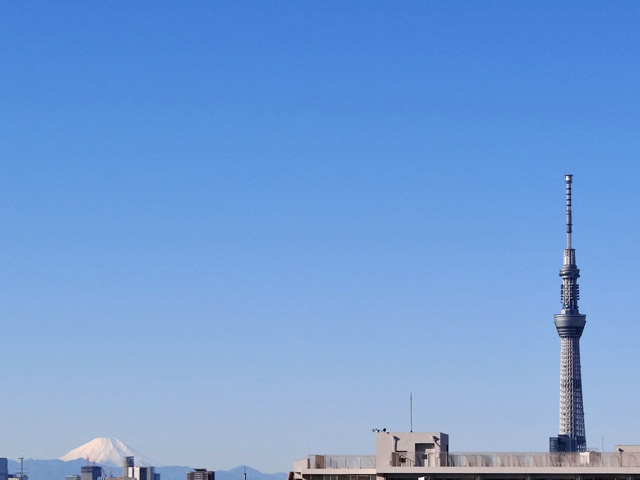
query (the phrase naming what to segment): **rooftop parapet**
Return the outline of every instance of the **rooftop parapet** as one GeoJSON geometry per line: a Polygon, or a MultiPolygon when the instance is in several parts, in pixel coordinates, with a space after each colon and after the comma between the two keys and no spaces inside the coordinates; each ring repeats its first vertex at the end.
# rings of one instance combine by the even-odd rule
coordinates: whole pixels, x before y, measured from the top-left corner
{"type": "Polygon", "coordinates": [[[404,462],[400,458],[400,454],[392,452],[386,465],[376,465],[376,457],[372,455],[312,455],[296,464],[302,470],[372,469],[415,468],[431,467],[442,468],[454,467],[481,468],[549,468],[584,467],[625,468],[640,468],[640,451],[616,452],[603,453],[590,451],[586,452],[557,453],[553,452],[490,452],[438,453],[428,454],[438,459],[434,462],[429,464],[425,462],[415,461],[415,452],[404,452],[404,462]]]}

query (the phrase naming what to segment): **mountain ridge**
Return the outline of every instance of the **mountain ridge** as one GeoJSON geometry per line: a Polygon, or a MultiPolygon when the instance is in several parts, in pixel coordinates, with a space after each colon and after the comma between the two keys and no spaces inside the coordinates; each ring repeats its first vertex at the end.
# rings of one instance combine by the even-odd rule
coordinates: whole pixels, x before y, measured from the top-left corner
{"type": "MultiPolygon", "coordinates": [[[[86,460],[79,459],[67,461],[56,459],[47,460],[27,459],[23,463],[24,472],[30,480],[65,480],[66,475],[80,475],[81,467],[87,464],[86,460]]],[[[244,480],[244,468],[247,472],[247,480],[287,480],[287,473],[282,472],[276,473],[263,473],[258,470],[248,466],[239,466],[229,470],[217,470],[211,467],[206,467],[211,470],[215,470],[216,480],[244,480]]],[[[196,468],[204,468],[204,466],[198,466],[194,468],[186,466],[165,466],[155,468],[156,473],[161,474],[161,480],[186,480],[186,474],[196,468]]],[[[103,467],[107,478],[121,475],[121,466],[103,465],[97,465],[103,467]]],[[[8,464],[9,472],[15,473],[20,471],[20,462],[9,459],[8,464]]]]}
{"type": "MultiPolygon", "coordinates": [[[[122,465],[124,457],[133,456],[135,466],[155,466],[155,472],[161,474],[161,480],[186,480],[187,473],[195,469],[188,466],[165,466],[158,463],[141,454],[118,439],[99,437],[71,450],[59,458],[50,460],[26,459],[23,466],[24,472],[30,480],[64,480],[67,475],[79,475],[83,466],[91,464],[102,467],[105,478],[116,477],[122,475],[122,465]]],[[[286,480],[288,474],[284,473],[265,474],[248,466],[239,466],[227,471],[221,470],[216,470],[216,480],[244,480],[244,474],[246,469],[247,480],[286,480]]],[[[8,460],[8,466],[11,473],[18,472],[20,468],[20,464],[14,460],[8,460]]]]}

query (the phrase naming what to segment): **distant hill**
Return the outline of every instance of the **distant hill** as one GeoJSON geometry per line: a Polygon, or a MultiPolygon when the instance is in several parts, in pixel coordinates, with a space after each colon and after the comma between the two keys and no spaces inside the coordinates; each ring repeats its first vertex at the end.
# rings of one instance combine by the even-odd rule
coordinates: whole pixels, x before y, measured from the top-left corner
{"type": "MultiPolygon", "coordinates": [[[[107,438],[96,438],[70,451],[59,459],[51,460],[44,460],[28,459],[24,461],[23,470],[30,480],[65,480],[66,475],[79,475],[82,467],[89,461],[93,464],[103,467],[105,477],[115,477],[122,475],[122,461],[125,456],[134,456],[135,466],[155,466],[155,471],[161,475],[161,480],[186,480],[186,473],[194,469],[186,466],[163,466],[141,454],[117,439],[107,438]]],[[[287,473],[265,474],[246,466],[247,480],[286,480],[287,473]]],[[[245,467],[237,467],[229,471],[216,471],[216,480],[244,480],[245,467]]],[[[20,464],[10,459],[8,465],[10,473],[19,472],[20,464]]],[[[210,466],[202,466],[202,468],[213,468],[210,466]]]]}
{"type": "MultiPolygon", "coordinates": [[[[28,475],[29,480],[65,480],[66,475],[80,475],[81,467],[87,464],[86,460],[79,459],[66,462],[58,459],[52,460],[46,460],[26,459],[23,465],[24,473],[28,475]]],[[[186,480],[186,474],[194,468],[183,466],[156,467],[156,472],[161,474],[161,480],[186,480]]],[[[266,474],[246,466],[247,480],[286,480],[288,474],[284,473],[266,474]]],[[[244,480],[244,467],[237,467],[228,471],[216,470],[216,480],[244,480]]],[[[122,474],[121,467],[110,465],[97,464],[103,466],[106,476],[117,476],[122,474]]],[[[9,459],[8,466],[10,473],[18,472],[20,468],[20,463],[9,459]]]]}
{"type": "MultiPolygon", "coordinates": [[[[247,480],[286,480],[288,474],[286,473],[265,474],[247,466],[246,468],[247,480]]],[[[244,471],[245,467],[237,467],[228,471],[216,471],[216,480],[244,480],[244,471]]],[[[180,480],[186,480],[186,473],[185,476],[180,480]]],[[[163,477],[161,480],[165,480],[163,477]]]]}

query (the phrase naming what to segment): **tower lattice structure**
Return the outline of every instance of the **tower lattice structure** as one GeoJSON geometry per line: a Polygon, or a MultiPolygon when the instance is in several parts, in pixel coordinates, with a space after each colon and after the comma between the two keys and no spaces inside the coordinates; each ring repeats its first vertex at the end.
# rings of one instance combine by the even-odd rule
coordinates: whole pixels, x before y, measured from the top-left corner
{"type": "Polygon", "coordinates": [[[564,251],[563,264],[559,273],[562,280],[561,291],[561,300],[562,306],[561,313],[555,315],[555,325],[561,341],[560,396],[560,411],[559,436],[550,438],[550,451],[581,452],[586,451],[586,439],[583,402],[579,341],[586,323],[586,315],[579,313],[578,303],[579,297],[579,287],[577,281],[580,272],[576,265],[575,258],[575,251],[572,247],[572,210],[571,195],[572,175],[565,175],[566,189],[566,221],[567,247],[564,251]]]}

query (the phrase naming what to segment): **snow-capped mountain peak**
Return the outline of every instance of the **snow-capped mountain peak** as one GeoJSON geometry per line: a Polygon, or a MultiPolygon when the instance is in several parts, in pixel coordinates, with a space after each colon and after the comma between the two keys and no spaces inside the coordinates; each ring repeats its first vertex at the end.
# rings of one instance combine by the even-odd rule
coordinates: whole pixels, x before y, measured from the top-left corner
{"type": "Polygon", "coordinates": [[[159,466],[159,464],[154,462],[146,457],[135,451],[118,439],[106,438],[95,438],[89,442],[70,451],[61,457],[60,460],[65,461],[69,461],[79,459],[88,459],[88,461],[104,465],[106,464],[121,467],[125,456],[133,456],[135,466],[159,466]]]}

